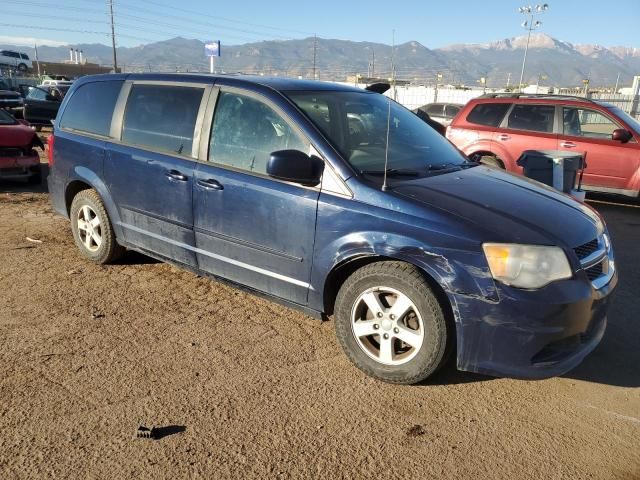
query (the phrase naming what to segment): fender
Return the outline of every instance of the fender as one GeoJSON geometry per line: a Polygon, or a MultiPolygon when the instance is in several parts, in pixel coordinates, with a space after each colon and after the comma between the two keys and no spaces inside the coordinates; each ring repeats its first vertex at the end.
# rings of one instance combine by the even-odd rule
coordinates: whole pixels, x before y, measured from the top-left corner
{"type": "MultiPolygon", "coordinates": [[[[640,166],[639,166],[629,180],[627,184],[627,189],[631,191],[636,193],[636,195],[638,195],[640,191],[640,166]]],[[[640,156],[640,153],[637,154],[640,156]]]]}
{"type": "Polygon", "coordinates": [[[484,298],[492,303],[498,301],[495,285],[482,254],[447,248],[432,248],[412,238],[402,235],[376,231],[352,233],[336,239],[314,254],[314,268],[312,274],[312,288],[309,295],[309,307],[323,310],[326,281],[332,271],[351,260],[367,257],[376,257],[407,262],[419,268],[435,282],[439,285],[453,303],[455,294],[469,295],[484,298]]]}
{"type": "Polygon", "coordinates": [[[65,193],[71,183],[75,181],[81,181],[87,184],[97,191],[103,201],[113,228],[117,238],[122,239],[124,238],[121,226],[121,221],[118,210],[106,185],[96,173],[87,167],[78,165],[70,172],[65,187],[65,193]]]}

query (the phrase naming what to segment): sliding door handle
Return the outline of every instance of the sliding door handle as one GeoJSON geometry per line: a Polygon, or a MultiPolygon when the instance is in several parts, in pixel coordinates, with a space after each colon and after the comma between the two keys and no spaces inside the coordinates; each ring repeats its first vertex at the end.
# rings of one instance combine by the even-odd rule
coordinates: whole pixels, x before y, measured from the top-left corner
{"type": "Polygon", "coordinates": [[[222,184],[216,180],[214,179],[203,179],[197,181],[197,184],[205,189],[210,190],[223,190],[224,188],[222,184]]]}

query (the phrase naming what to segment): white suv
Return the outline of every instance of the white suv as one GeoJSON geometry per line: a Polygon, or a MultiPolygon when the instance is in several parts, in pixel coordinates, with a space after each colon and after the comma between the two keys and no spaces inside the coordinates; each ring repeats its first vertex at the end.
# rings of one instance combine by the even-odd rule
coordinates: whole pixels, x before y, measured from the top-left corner
{"type": "Polygon", "coordinates": [[[12,67],[16,69],[21,72],[26,72],[27,70],[32,68],[32,62],[27,54],[15,51],[7,50],[0,50],[0,65],[4,65],[12,67]]]}

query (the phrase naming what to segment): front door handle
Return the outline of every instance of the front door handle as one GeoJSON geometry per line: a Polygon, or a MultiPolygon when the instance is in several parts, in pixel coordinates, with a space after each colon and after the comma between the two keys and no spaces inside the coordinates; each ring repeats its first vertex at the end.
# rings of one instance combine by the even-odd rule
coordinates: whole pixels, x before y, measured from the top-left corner
{"type": "Polygon", "coordinates": [[[171,169],[173,170],[168,170],[166,173],[166,177],[170,179],[170,180],[183,181],[183,182],[188,180],[188,177],[177,170],[171,169]]]}
{"type": "Polygon", "coordinates": [[[223,190],[224,188],[222,184],[216,180],[214,179],[206,179],[204,180],[199,180],[198,179],[197,184],[202,187],[209,190],[223,190]]]}
{"type": "Polygon", "coordinates": [[[576,144],[572,142],[564,141],[566,142],[561,142],[560,146],[561,145],[564,148],[575,148],[576,146],[576,144]]]}
{"type": "Polygon", "coordinates": [[[498,139],[502,141],[506,141],[510,139],[510,136],[506,134],[502,134],[498,136],[498,139]]]}

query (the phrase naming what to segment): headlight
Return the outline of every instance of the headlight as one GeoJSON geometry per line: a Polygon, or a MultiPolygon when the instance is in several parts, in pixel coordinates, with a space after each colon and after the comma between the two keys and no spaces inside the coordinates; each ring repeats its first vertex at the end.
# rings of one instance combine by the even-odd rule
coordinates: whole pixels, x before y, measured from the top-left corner
{"type": "Polygon", "coordinates": [[[567,258],[563,250],[559,247],[512,244],[484,243],[483,248],[493,278],[508,285],[520,288],[531,289],[540,288],[554,281],[572,277],[572,272],[567,258]]]}

